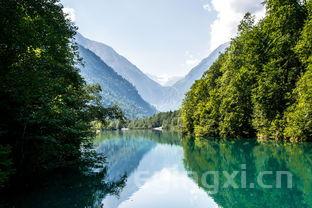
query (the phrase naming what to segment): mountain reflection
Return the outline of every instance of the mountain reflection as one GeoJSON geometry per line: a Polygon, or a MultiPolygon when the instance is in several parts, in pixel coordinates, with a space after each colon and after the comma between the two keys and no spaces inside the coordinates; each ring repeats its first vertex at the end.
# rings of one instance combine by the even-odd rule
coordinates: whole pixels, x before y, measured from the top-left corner
{"type": "Polygon", "coordinates": [[[95,140],[96,152],[105,155],[105,170],[98,172],[86,172],[82,173],[74,170],[55,174],[47,178],[41,186],[24,194],[16,194],[0,203],[0,207],[11,208],[65,208],[69,207],[86,208],[157,208],[161,207],[166,208],[176,207],[183,208],[203,208],[212,207],[233,208],[274,207],[305,208],[312,207],[312,144],[308,143],[294,144],[275,142],[259,143],[255,140],[225,140],[182,138],[179,134],[167,132],[143,131],[128,131],[124,132],[105,132],[95,140]],[[287,187],[287,177],[282,177],[280,188],[276,188],[277,180],[276,171],[283,171],[292,174],[292,188],[287,187]],[[273,185],[273,188],[264,188],[258,182],[258,177],[264,171],[273,171],[263,177],[263,184],[268,185],[273,185]],[[206,174],[208,171],[212,171],[218,176],[206,174]],[[228,188],[223,186],[230,181],[228,188]],[[224,171],[229,175],[224,175],[224,171]]]}

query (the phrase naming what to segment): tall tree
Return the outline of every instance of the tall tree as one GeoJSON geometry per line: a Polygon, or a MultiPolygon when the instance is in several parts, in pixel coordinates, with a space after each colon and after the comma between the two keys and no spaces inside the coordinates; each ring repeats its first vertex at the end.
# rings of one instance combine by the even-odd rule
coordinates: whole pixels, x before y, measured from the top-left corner
{"type": "Polygon", "coordinates": [[[185,132],[194,134],[198,136],[243,137],[257,136],[261,138],[269,138],[278,139],[286,137],[307,139],[311,137],[311,92],[310,88],[311,48],[311,1],[287,0],[266,0],[265,4],[266,8],[266,16],[256,24],[251,14],[247,13],[238,28],[238,36],[232,40],[231,44],[226,53],[219,58],[202,79],[196,82],[185,98],[182,109],[182,125],[185,132]]]}
{"type": "Polygon", "coordinates": [[[220,93],[221,99],[220,112],[221,116],[220,123],[220,134],[224,137],[239,137],[254,136],[254,130],[251,124],[253,108],[251,97],[252,90],[256,81],[256,76],[259,72],[260,63],[263,62],[264,57],[260,55],[263,50],[263,45],[261,41],[261,37],[262,33],[259,27],[254,27],[254,17],[249,13],[247,13],[238,28],[239,30],[239,36],[234,40],[232,42],[231,46],[228,51],[228,57],[223,66],[224,73],[221,79],[220,93]]]}
{"type": "MultiPolygon", "coordinates": [[[[17,177],[33,174],[37,174],[43,171],[74,164],[85,154],[81,149],[87,150],[90,145],[90,138],[93,133],[91,129],[91,121],[98,119],[104,119],[109,115],[100,105],[98,93],[100,89],[96,86],[87,86],[75,67],[79,62],[76,46],[72,42],[76,27],[70,21],[63,12],[63,8],[58,0],[22,0],[10,1],[0,1],[0,27],[2,31],[0,35],[0,122],[0,147],[12,150],[9,159],[13,164],[17,177]]],[[[7,169],[3,168],[0,160],[0,171],[4,173],[7,169]]]]}
{"type": "Polygon", "coordinates": [[[304,66],[306,70],[303,75],[298,82],[294,93],[296,101],[288,110],[286,114],[286,123],[285,136],[292,139],[308,139],[312,138],[312,37],[311,39],[312,31],[312,1],[309,0],[306,5],[308,15],[308,19],[306,20],[304,28],[301,34],[300,40],[296,46],[295,50],[304,66]]]}
{"type": "Polygon", "coordinates": [[[297,42],[305,20],[306,16],[303,8],[297,0],[266,0],[266,6],[267,14],[260,26],[264,34],[264,38],[267,45],[265,50],[265,54],[268,58],[268,61],[262,65],[262,71],[258,77],[257,88],[253,91],[254,115],[253,124],[258,133],[258,137],[269,138],[282,139],[284,127],[284,121],[283,119],[285,111],[293,101],[290,95],[303,69],[298,58],[293,49],[297,42]]]}

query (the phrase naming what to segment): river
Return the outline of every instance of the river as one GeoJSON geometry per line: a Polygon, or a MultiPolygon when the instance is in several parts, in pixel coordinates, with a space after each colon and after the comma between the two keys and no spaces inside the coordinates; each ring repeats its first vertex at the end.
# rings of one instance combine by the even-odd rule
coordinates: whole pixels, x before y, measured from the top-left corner
{"type": "Polygon", "coordinates": [[[97,152],[106,156],[106,167],[104,171],[96,176],[91,175],[69,174],[53,177],[41,187],[35,190],[8,198],[2,207],[49,208],[66,208],[73,207],[84,208],[88,207],[97,208],[103,207],[108,208],[205,208],[209,207],[238,208],[248,207],[275,208],[279,207],[300,208],[312,207],[312,144],[308,143],[295,144],[279,142],[270,142],[260,143],[252,139],[231,140],[182,138],[179,134],[169,132],[149,131],[127,131],[123,132],[105,132],[96,138],[95,143],[97,152]]]}

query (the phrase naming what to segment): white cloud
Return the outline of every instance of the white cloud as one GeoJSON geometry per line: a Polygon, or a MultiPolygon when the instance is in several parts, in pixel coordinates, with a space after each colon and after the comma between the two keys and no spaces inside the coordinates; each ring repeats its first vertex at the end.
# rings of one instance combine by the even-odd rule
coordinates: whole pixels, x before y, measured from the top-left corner
{"type": "Polygon", "coordinates": [[[248,0],[212,0],[210,5],[217,13],[217,18],[211,25],[211,30],[210,51],[211,51],[220,45],[231,40],[231,38],[235,37],[237,33],[237,27],[242,19],[246,12],[250,12],[255,15],[257,20],[263,17],[265,13],[265,7],[261,4],[264,0],[252,0],[254,1],[248,0]]]}
{"type": "Polygon", "coordinates": [[[211,12],[213,10],[212,5],[208,3],[209,4],[205,4],[203,5],[203,9],[209,11],[207,12],[211,12]]]}
{"type": "Polygon", "coordinates": [[[66,15],[67,13],[67,19],[68,19],[74,22],[76,19],[76,14],[75,9],[71,8],[65,8],[67,7],[63,8],[63,11],[66,15]]]}

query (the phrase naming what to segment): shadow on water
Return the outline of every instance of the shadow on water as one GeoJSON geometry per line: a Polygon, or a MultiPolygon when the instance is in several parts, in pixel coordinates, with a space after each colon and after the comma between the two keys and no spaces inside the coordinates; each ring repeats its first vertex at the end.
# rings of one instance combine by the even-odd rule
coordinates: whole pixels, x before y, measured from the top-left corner
{"type": "Polygon", "coordinates": [[[115,194],[117,195],[124,185],[126,179],[122,178],[121,180],[114,182],[107,182],[106,178],[107,174],[107,168],[97,173],[83,173],[78,170],[68,170],[52,174],[40,180],[36,186],[25,192],[26,191],[21,192],[17,190],[12,194],[5,196],[5,200],[0,201],[0,207],[9,208],[55,208],[66,207],[89,208],[101,208],[101,201],[107,194],[115,194]]]}
{"type": "Polygon", "coordinates": [[[64,170],[49,175],[37,181],[38,183],[27,191],[23,191],[13,190],[13,193],[1,196],[0,203],[0,207],[9,208],[37,208],[57,208],[61,207],[96,208],[102,207],[102,200],[108,195],[112,195],[117,196],[124,186],[126,182],[126,176],[132,173],[138,165],[144,155],[153,148],[157,143],[172,144],[180,144],[180,138],[169,132],[165,133],[154,131],[134,131],[128,132],[114,131],[110,131],[98,136],[95,141],[95,145],[99,154],[104,154],[107,160],[103,171],[97,173],[93,172],[82,172],[78,170],[64,170]]]}
{"type": "Polygon", "coordinates": [[[0,207],[9,208],[57,208],[77,207],[82,208],[121,207],[125,208],[158,207],[187,207],[201,208],[208,207],[239,208],[274,207],[305,208],[312,207],[312,143],[295,144],[279,142],[272,142],[260,143],[255,140],[224,140],[183,138],[178,134],[169,132],[147,131],[132,131],[116,132],[105,132],[97,137],[95,141],[96,150],[98,154],[104,154],[106,158],[105,169],[97,173],[84,173],[74,170],[54,174],[44,180],[39,187],[24,194],[15,193],[0,203],[0,207]],[[291,174],[292,188],[287,187],[286,177],[282,177],[280,187],[277,187],[277,179],[275,174],[280,170],[291,174]],[[135,179],[141,172],[145,173],[146,182],[140,185],[135,183],[135,179]],[[262,177],[264,185],[273,185],[272,189],[265,187],[258,183],[258,177],[265,171],[272,171],[262,177]],[[158,193],[164,187],[168,187],[168,192],[158,193]],[[206,175],[209,171],[218,175],[206,175]],[[224,187],[230,181],[230,186],[224,187]],[[168,183],[174,183],[169,186],[168,183]]]}
{"type": "Polygon", "coordinates": [[[301,208],[312,207],[312,143],[307,143],[295,144],[276,142],[259,143],[255,141],[241,141],[218,140],[192,139],[188,138],[183,140],[184,158],[184,163],[187,170],[196,173],[190,176],[196,183],[208,193],[220,207],[226,208],[259,207],[278,207],[301,208]],[[278,189],[276,173],[279,171],[286,171],[292,175],[292,186],[287,186],[287,176],[281,179],[281,185],[278,189]],[[231,174],[238,170],[237,176],[233,179],[235,184],[226,188],[224,186],[229,179],[222,172],[225,171],[231,174]],[[262,186],[257,183],[259,175],[265,171],[272,171],[263,176],[263,181],[265,185],[273,185],[272,188],[262,186]],[[208,171],[217,171],[219,177],[217,182],[213,175],[203,176],[208,171]],[[242,180],[243,176],[247,180],[242,180]],[[208,187],[207,184],[214,185],[208,187]]]}

